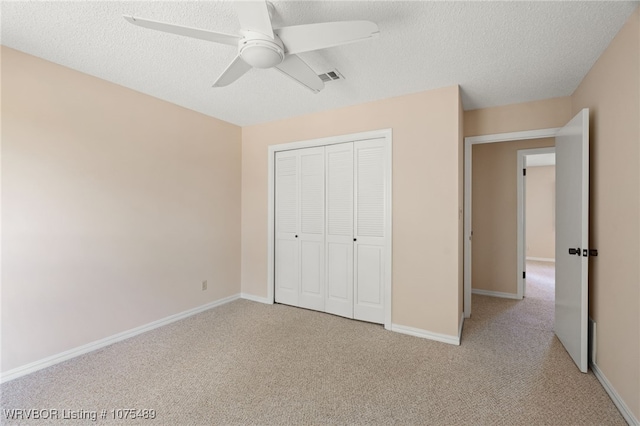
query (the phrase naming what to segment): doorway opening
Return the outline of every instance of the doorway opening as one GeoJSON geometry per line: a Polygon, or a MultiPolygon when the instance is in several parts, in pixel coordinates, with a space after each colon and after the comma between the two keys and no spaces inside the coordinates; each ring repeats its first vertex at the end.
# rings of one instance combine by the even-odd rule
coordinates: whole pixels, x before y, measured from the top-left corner
{"type": "Polygon", "coordinates": [[[474,307],[474,316],[479,322],[497,324],[507,319],[509,333],[524,334],[542,331],[553,332],[555,297],[555,229],[554,225],[555,189],[555,137],[548,137],[479,145],[472,148],[472,224],[473,228],[472,253],[472,288],[474,307]]]}
{"type": "MultiPolygon", "coordinates": [[[[587,352],[588,340],[588,257],[597,251],[589,249],[589,109],[584,108],[561,128],[497,134],[465,138],[465,193],[464,206],[465,213],[464,230],[464,317],[471,317],[471,291],[472,252],[472,149],[472,145],[551,137],[555,138],[556,158],[556,246],[554,322],[553,328],[554,332],[580,370],[586,373],[588,368],[587,352]]],[[[524,262],[524,253],[517,253],[518,262],[524,262]]],[[[522,280],[522,270],[517,270],[518,281],[522,280]]]]}
{"type": "Polygon", "coordinates": [[[517,150],[517,158],[518,178],[517,182],[518,212],[518,270],[523,272],[518,282],[518,296],[527,297],[527,284],[535,285],[535,289],[529,288],[535,293],[535,297],[542,297],[554,302],[555,295],[555,147],[517,150]]]}
{"type": "MultiPolygon", "coordinates": [[[[472,198],[472,147],[476,145],[539,139],[555,137],[559,129],[557,128],[544,129],[470,137],[465,137],[465,143],[464,164],[465,168],[464,172],[465,187],[464,192],[465,196],[464,201],[464,314],[465,318],[471,317],[472,271],[472,198]]],[[[518,278],[516,282],[521,282],[524,263],[513,269],[514,278],[518,278]]],[[[512,298],[517,299],[522,298],[522,294],[512,291],[512,298]]],[[[518,262],[524,261],[524,254],[517,253],[518,262]]],[[[521,178],[521,171],[518,176],[521,178]]]]}

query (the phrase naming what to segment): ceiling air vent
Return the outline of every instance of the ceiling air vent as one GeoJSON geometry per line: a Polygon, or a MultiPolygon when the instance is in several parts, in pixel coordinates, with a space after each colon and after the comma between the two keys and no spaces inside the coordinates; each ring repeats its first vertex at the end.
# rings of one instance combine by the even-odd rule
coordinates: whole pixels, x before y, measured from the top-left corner
{"type": "Polygon", "coordinates": [[[323,73],[318,75],[321,80],[326,83],[331,81],[344,79],[344,78],[337,69],[326,73],[323,73]]]}

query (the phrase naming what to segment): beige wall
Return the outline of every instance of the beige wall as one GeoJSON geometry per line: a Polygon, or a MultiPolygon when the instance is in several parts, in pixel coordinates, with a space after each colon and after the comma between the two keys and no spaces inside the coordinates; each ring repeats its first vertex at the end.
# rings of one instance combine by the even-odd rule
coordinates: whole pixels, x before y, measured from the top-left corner
{"type": "Polygon", "coordinates": [[[640,420],[640,215],[640,197],[640,11],[637,9],[584,79],[572,96],[572,106],[574,115],[583,108],[590,108],[591,174],[590,247],[599,250],[599,256],[590,260],[590,315],[597,324],[597,364],[638,420],[640,420]]]}
{"type": "Polygon", "coordinates": [[[526,231],[526,256],[531,257],[549,259],[555,259],[555,166],[527,167],[526,184],[525,219],[526,231]]]}
{"type": "Polygon", "coordinates": [[[473,232],[472,253],[472,288],[513,294],[517,293],[517,182],[517,150],[555,146],[554,138],[541,139],[472,145],[472,228],[473,232]]]}
{"type": "Polygon", "coordinates": [[[267,150],[269,145],[388,128],[393,128],[393,278],[392,321],[398,324],[449,335],[457,335],[459,320],[459,246],[461,242],[460,230],[459,159],[461,144],[459,129],[459,88],[455,86],[437,90],[410,95],[243,128],[242,147],[242,292],[263,297],[267,296],[267,150]]]}
{"type": "Polygon", "coordinates": [[[240,292],[240,182],[241,128],[4,47],[2,51],[2,372],[240,292]],[[201,292],[201,281],[207,279],[209,289],[201,292]]]}
{"type": "Polygon", "coordinates": [[[464,118],[465,137],[501,133],[560,127],[564,126],[571,118],[571,97],[562,97],[538,101],[496,107],[465,111],[464,118]]]}

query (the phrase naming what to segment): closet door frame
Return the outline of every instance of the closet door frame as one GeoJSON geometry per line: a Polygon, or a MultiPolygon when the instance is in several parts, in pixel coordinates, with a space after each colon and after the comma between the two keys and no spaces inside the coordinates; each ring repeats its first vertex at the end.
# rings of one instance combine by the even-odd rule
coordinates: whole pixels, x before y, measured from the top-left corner
{"type": "Polygon", "coordinates": [[[324,138],[272,145],[268,146],[268,220],[267,227],[268,231],[267,262],[267,303],[274,303],[275,267],[275,170],[275,152],[304,148],[324,146],[373,139],[384,139],[385,153],[385,241],[384,308],[385,314],[384,325],[385,329],[391,329],[392,308],[392,129],[388,128],[366,132],[336,136],[324,138]]]}

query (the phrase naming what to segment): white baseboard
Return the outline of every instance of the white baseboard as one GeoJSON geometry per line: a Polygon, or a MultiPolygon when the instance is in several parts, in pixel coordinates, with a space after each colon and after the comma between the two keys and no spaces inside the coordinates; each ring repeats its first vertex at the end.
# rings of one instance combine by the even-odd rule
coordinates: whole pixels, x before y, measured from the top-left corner
{"type": "Polygon", "coordinates": [[[462,311],[459,325],[458,336],[458,344],[460,344],[463,327],[464,321],[465,320],[464,311],[463,313],[462,311]]]}
{"type": "Polygon", "coordinates": [[[269,300],[268,298],[264,297],[257,296],[246,293],[240,293],[240,298],[256,302],[267,304],[273,304],[273,301],[269,300]]]}
{"type": "Polygon", "coordinates": [[[555,258],[551,258],[533,257],[526,257],[526,260],[537,261],[542,262],[546,262],[555,263],[555,258]]]}
{"type": "Polygon", "coordinates": [[[48,367],[107,346],[157,328],[191,316],[238,299],[240,295],[236,294],[192,309],[175,314],[129,330],[92,342],[34,362],[6,371],[0,375],[0,384],[48,367]]]}
{"type": "Polygon", "coordinates": [[[501,292],[495,291],[491,291],[480,289],[472,289],[472,293],[475,294],[483,295],[487,296],[503,298],[520,300],[522,298],[517,295],[518,294],[512,293],[501,292]]]}
{"type": "Polygon", "coordinates": [[[630,410],[614,388],[603,373],[595,363],[591,363],[590,366],[595,375],[626,421],[631,426],[640,426],[640,423],[630,410]]]}
{"type": "Polygon", "coordinates": [[[427,339],[441,342],[456,345],[460,345],[460,337],[431,332],[425,330],[412,327],[395,324],[391,323],[391,331],[427,339]]]}
{"type": "Polygon", "coordinates": [[[588,358],[590,364],[596,364],[597,360],[597,350],[596,352],[597,346],[597,336],[596,323],[589,315],[588,320],[588,358]]]}

